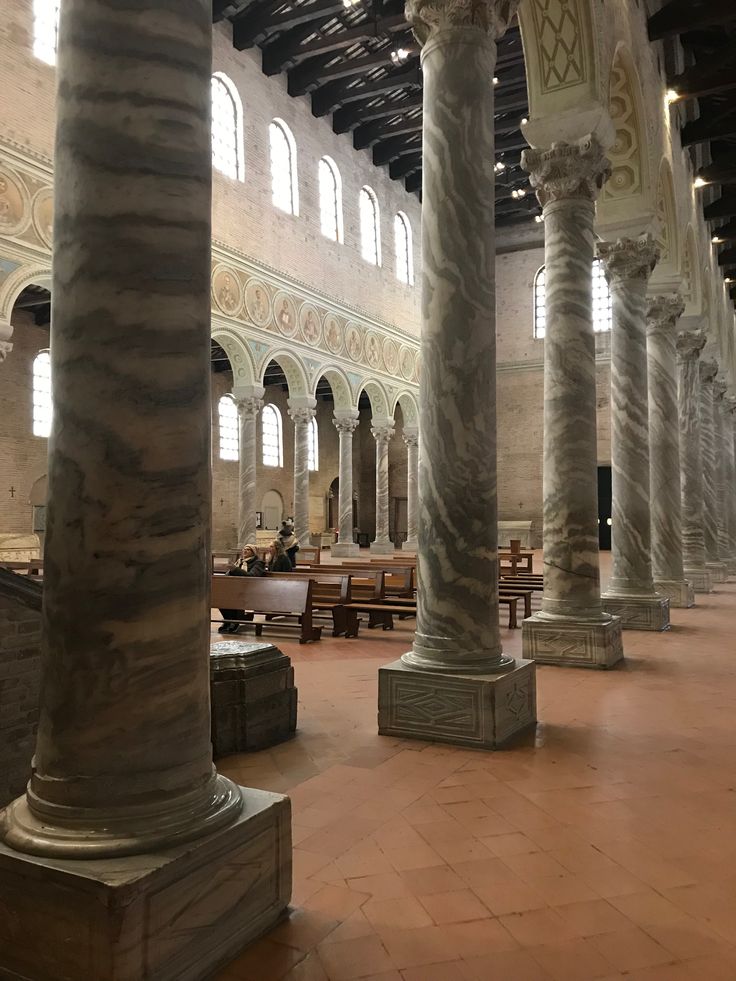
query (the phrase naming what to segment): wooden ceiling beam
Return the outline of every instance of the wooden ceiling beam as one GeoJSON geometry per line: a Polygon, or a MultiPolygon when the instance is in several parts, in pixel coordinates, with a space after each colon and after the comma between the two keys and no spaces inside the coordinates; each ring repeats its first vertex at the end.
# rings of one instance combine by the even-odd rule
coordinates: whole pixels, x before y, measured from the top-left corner
{"type": "Polygon", "coordinates": [[[304,24],[316,21],[323,17],[335,15],[345,10],[342,0],[319,0],[307,6],[298,6],[284,12],[277,13],[278,8],[283,5],[283,0],[269,0],[269,2],[249,6],[244,13],[233,19],[233,46],[238,50],[249,48],[266,37],[281,31],[287,31],[304,24]]]}
{"type": "Polygon", "coordinates": [[[405,155],[393,161],[389,164],[389,174],[392,179],[399,180],[404,178],[418,168],[421,168],[421,151],[417,154],[413,155],[405,155]]]}
{"type": "Polygon", "coordinates": [[[731,193],[724,195],[720,198],[705,206],[703,210],[704,216],[706,220],[711,220],[719,218],[729,218],[736,217],[736,194],[731,193]]]}
{"type": "Polygon", "coordinates": [[[730,266],[736,264],[736,248],[729,248],[729,249],[722,250],[718,256],[718,266],[730,266]]]}
{"type": "Polygon", "coordinates": [[[725,224],[717,228],[713,229],[713,237],[721,240],[724,242],[736,242],[736,219],[732,219],[725,224]]]}
{"type": "Polygon", "coordinates": [[[731,184],[736,183],[736,151],[719,156],[708,165],[699,170],[698,175],[710,183],[731,184]]]}
{"type": "MultiPolygon", "coordinates": [[[[381,51],[358,58],[347,58],[326,68],[326,63],[335,58],[335,53],[318,56],[289,71],[288,76],[288,93],[293,96],[303,95],[312,90],[331,81],[344,79],[363,74],[377,68],[392,65],[392,48],[387,48],[381,51]]],[[[411,60],[416,60],[417,47],[412,45],[405,49],[415,56],[411,60]]],[[[408,59],[404,64],[411,64],[408,59]]]]}
{"type": "Polygon", "coordinates": [[[403,13],[390,17],[370,19],[355,27],[340,31],[303,43],[309,35],[311,25],[303,26],[267,46],[263,52],[264,73],[271,75],[276,74],[287,67],[292,68],[317,55],[341,51],[355,43],[372,38],[388,37],[402,30],[409,32],[409,27],[403,13]]]}
{"type": "Polygon", "coordinates": [[[337,109],[333,116],[333,131],[339,134],[347,132],[364,123],[395,115],[399,115],[410,109],[421,107],[423,103],[423,95],[421,91],[409,94],[404,100],[381,103],[373,106],[367,104],[375,99],[375,95],[362,101],[337,109]]]}
{"type": "Polygon", "coordinates": [[[378,166],[382,166],[404,155],[411,153],[421,152],[422,146],[421,137],[417,143],[417,137],[416,134],[410,137],[402,136],[393,137],[377,144],[373,148],[372,157],[374,165],[378,166]]]}
{"type": "Polygon", "coordinates": [[[715,139],[721,139],[736,136],[736,108],[730,105],[723,112],[717,113],[706,107],[701,106],[701,117],[685,124],[681,131],[681,140],[683,147],[715,139]]]}
{"type": "Polygon", "coordinates": [[[732,0],[671,0],[648,19],[648,34],[651,41],[660,40],[700,28],[713,25],[723,25],[736,20],[736,7],[732,0]]]}
{"type": "Polygon", "coordinates": [[[351,87],[343,80],[336,80],[318,88],[312,94],[312,109],[313,115],[320,117],[328,114],[343,105],[370,96],[374,96],[406,87],[420,87],[422,83],[421,72],[417,61],[407,70],[391,73],[384,77],[360,86],[351,87]]]}
{"type": "Polygon", "coordinates": [[[422,172],[421,169],[408,175],[405,179],[405,187],[408,193],[416,193],[421,191],[422,183],[422,172]]]}
{"type": "Polygon", "coordinates": [[[422,115],[409,118],[403,117],[391,123],[386,123],[380,120],[358,126],[353,133],[353,145],[356,150],[364,149],[380,141],[395,136],[400,136],[422,131],[422,115]]]}
{"type": "Polygon", "coordinates": [[[682,98],[686,99],[699,98],[707,95],[731,91],[736,88],[736,45],[729,45],[720,56],[695,65],[678,75],[668,78],[668,85],[682,98]]]}

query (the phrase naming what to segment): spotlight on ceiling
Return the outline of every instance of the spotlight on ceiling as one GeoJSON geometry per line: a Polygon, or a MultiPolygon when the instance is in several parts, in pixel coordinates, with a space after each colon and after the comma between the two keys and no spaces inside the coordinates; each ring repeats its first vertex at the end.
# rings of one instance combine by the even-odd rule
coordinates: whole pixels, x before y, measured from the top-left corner
{"type": "Polygon", "coordinates": [[[394,64],[400,64],[406,61],[409,56],[409,51],[403,48],[399,48],[391,52],[391,59],[394,64]]]}
{"type": "Polygon", "coordinates": [[[543,222],[543,216],[538,214],[534,216],[534,222],[539,223],[543,222]]]}
{"type": "Polygon", "coordinates": [[[499,78],[496,76],[494,76],[493,79],[493,84],[494,86],[499,84],[499,78]]]}
{"type": "Polygon", "coordinates": [[[714,235],[710,241],[714,244],[722,244],[725,240],[716,235],[714,235]]]}
{"type": "Polygon", "coordinates": [[[678,101],[681,97],[680,93],[670,87],[666,92],[665,97],[666,103],[670,105],[678,101]]]}
{"type": "Polygon", "coordinates": [[[506,166],[504,162],[499,160],[494,165],[494,172],[498,173],[504,170],[506,166]]]}
{"type": "Polygon", "coordinates": [[[698,189],[705,186],[709,183],[700,176],[697,176],[693,182],[693,188],[698,189]]]}
{"type": "Polygon", "coordinates": [[[511,196],[516,199],[521,199],[526,195],[526,191],[522,188],[518,188],[511,191],[511,196]]]}
{"type": "Polygon", "coordinates": [[[528,123],[528,119],[527,117],[523,117],[520,122],[521,125],[524,125],[528,123]]]}

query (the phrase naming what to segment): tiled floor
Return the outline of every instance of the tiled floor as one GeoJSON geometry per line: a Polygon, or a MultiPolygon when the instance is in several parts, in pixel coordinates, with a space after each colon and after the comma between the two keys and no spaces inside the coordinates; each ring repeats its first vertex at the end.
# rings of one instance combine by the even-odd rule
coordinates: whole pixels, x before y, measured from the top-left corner
{"type": "MultiPolygon", "coordinates": [[[[625,633],[626,666],[610,672],[538,667],[539,725],[536,737],[496,755],[376,735],[376,668],[410,648],[412,623],[398,625],[393,634],[363,630],[357,641],[327,639],[308,647],[277,641],[293,657],[300,696],[298,738],[269,751],[220,760],[220,770],[246,785],[288,792],[293,802],[294,870],[293,912],[290,918],[219,974],[219,981],[572,981],[736,981],[736,585],[735,581],[700,599],[696,610],[673,610],[670,634],[625,633]]],[[[520,631],[502,631],[505,649],[519,653],[520,631]]]]}

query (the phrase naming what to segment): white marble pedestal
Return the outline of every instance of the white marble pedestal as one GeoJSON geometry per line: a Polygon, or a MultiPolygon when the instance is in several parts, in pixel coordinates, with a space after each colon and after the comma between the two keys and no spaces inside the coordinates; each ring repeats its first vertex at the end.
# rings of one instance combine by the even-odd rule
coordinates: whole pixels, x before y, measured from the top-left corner
{"type": "Polygon", "coordinates": [[[379,669],[379,734],[488,749],[500,748],[513,737],[536,726],[536,691],[534,662],[517,658],[514,666],[508,670],[492,674],[466,674],[412,669],[400,659],[379,669]]]}
{"type": "Polygon", "coordinates": [[[620,618],[622,629],[657,631],[664,631],[670,628],[669,598],[662,596],[622,596],[603,593],[601,599],[605,611],[620,618]]]}
{"type": "Polygon", "coordinates": [[[694,585],[688,580],[655,580],[654,584],[657,592],[663,596],[668,598],[670,607],[681,608],[690,608],[695,606],[694,585]]]}
{"type": "Polygon", "coordinates": [[[335,557],[343,558],[350,557],[356,557],[360,555],[360,547],[354,543],[334,543],[330,549],[330,556],[335,557]]]}
{"type": "Polygon", "coordinates": [[[706,561],[706,569],[710,575],[711,583],[725,583],[728,578],[728,568],[725,562],[717,561],[706,561]]]}
{"type": "Polygon", "coordinates": [[[396,550],[394,545],[391,541],[387,542],[381,542],[375,541],[370,543],[369,549],[372,554],[383,555],[393,555],[396,550]]]}
{"type": "Polygon", "coordinates": [[[692,586],[695,593],[708,593],[712,592],[713,584],[710,573],[704,566],[702,569],[685,567],[684,574],[686,579],[692,586]]]}
{"type": "Polygon", "coordinates": [[[622,623],[618,617],[602,614],[600,618],[587,620],[583,618],[559,617],[541,612],[537,612],[522,622],[522,649],[524,656],[540,663],[608,669],[624,659],[621,634],[622,623]]]}
{"type": "Polygon", "coordinates": [[[19,853],[0,843],[0,977],[13,981],[200,981],[231,960],[249,943],[274,926],[285,911],[291,895],[290,800],[282,795],[242,788],[243,809],[237,821],[213,834],[163,852],[102,860],[59,860],[19,853]]]}

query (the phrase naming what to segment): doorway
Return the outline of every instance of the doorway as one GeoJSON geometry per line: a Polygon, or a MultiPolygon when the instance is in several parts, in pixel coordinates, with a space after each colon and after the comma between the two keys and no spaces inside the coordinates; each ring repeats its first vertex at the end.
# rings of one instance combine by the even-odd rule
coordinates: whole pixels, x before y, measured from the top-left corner
{"type": "Polygon", "coordinates": [[[612,485],[611,466],[598,466],[598,510],[599,532],[599,550],[611,551],[611,523],[612,501],[612,485]]]}
{"type": "Polygon", "coordinates": [[[283,517],[283,500],[280,494],[274,490],[269,490],[263,496],[261,509],[263,516],[263,525],[264,529],[271,529],[275,530],[279,528],[283,517]]]}

